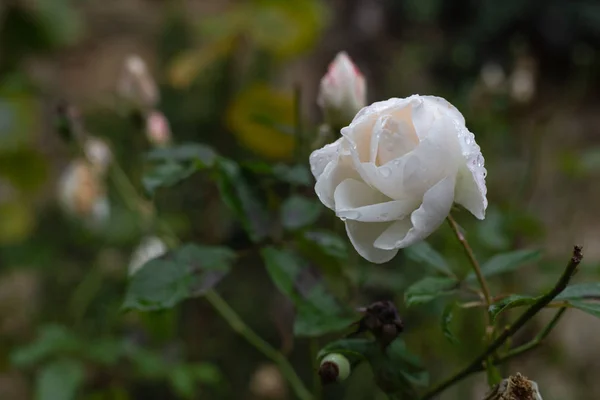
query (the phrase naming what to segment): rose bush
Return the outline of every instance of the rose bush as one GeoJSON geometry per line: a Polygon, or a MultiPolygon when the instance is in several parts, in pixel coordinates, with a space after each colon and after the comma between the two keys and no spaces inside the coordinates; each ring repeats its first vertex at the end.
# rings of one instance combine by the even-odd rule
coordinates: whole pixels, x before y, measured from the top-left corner
{"type": "Polygon", "coordinates": [[[334,211],[345,223],[347,234],[358,253],[367,260],[376,263],[383,263],[393,258],[400,248],[404,248],[424,239],[439,227],[448,215],[454,202],[463,206],[479,219],[483,219],[487,208],[484,159],[472,133],[467,129],[463,115],[446,100],[438,97],[414,95],[404,99],[394,98],[373,104],[362,109],[348,126],[341,130],[342,137],[335,142],[313,152],[310,157],[311,170],[316,179],[315,191],[322,203],[334,211]]]}

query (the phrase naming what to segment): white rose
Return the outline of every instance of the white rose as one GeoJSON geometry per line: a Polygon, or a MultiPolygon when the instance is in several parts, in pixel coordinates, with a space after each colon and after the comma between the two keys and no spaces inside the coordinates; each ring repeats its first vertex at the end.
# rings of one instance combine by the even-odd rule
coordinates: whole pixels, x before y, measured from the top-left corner
{"type": "Polygon", "coordinates": [[[361,256],[374,263],[383,263],[393,258],[400,248],[404,248],[424,239],[438,228],[448,215],[454,201],[463,206],[479,219],[483,219],[487,205],[484,160],[472,133],[467,130],[463,115],[446,100],[438,97],[414,95],[405,99],[394,98],[365,107],[358,113],[349,126],[342,129],[342,137],[335,142],[313,152],[310,157],[311,170],[316,179],[315,191],[324,205],[335,211],[337,216],[345,222],[347,233],[354,247],[361,256]]]}
{"type": "Polygon", "coordinates": [[[339,52],[329,67],[328,71],[321,81],[318,99],[318,103],[325,114],[327,122],[335,127],[346,125],[358,111],[366,105],[366,83],[364,77],[360,71],[345,52],[339,52]]]}

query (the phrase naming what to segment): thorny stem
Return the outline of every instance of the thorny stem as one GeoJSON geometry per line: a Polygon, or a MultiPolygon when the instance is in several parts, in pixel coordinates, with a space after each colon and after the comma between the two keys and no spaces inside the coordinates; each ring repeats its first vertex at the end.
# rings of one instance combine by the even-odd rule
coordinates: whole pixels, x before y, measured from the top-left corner
{"type": "Polygon", "coordinates": [[[449,223],[457,238],[460,242],[463,247],[476,275],[483,294],[484,299],[487,307],[488,307],[492,304],[490,292],[486,281],[481,270],[481,268],[469,244],[462,232],[460,230],[459,226],[451,215],[448,215],[447,219],[449,223]]]}
{"type": "MultiPolygon", "coordinates": [[[[428,400],[433,398],[438,395],[451,386],[460,381],[472,373],[477,372],[482,370],[482,366],[486,359],[497,350],[524,325],[566,288],[571,278],[575,273],[577,268],[583,257],[582,252],[582,247],[574,246],[573,254],[565,270],[556,284],[549,292],[542,296],[533,304],[519,317],[515,323],[508,327],[472,362],[466,367],[451,377],[447,379],[422,396],[420,400],[428,400]]],[[[505,357],[509,356],[513,357],[526,351],[536,346],[550,331],[555,326],[563,312],[562,308],[547,327],[530,343],[510,351],[505,357]]]]}
{"type": "MultiPolygon", "coordinates": [[[[266,357],[277,364],[282,374],[292,388],[299,400],[312,400],[313,396],[303,383],[286,357],[253,331],[217,292],[211,289],[205,292],[204,297],[229,325],[232,329],[246,339],[249,343],[266,357]]],[[[128,208],[133,212],[140,214],[144,218],[156,216],[154,205],[142,197],[117,162],[113,160],[110,177],[113,181],[118,192],[128,208]]],[[[167,224],[160,223],[159,227],[162,231],[163,237],[170,247],[177,247],[179,240],[167,224]]],[[[69,128],[72,130],[77,127],[78,121],[67,116],[69,128]]]]}

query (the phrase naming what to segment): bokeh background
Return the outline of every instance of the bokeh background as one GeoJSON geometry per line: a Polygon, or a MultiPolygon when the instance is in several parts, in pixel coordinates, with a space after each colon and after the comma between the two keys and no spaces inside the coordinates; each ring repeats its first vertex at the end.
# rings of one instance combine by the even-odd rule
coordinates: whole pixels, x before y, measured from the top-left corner
{"type": "MultiPolygon", "coordinates": [[[[87,132],[108,142],[116,158],[139,191],[147,169],[144,156],[152,148],[142,127],[119,98],[119,82],[127,58],[137,54],[145,61],[161,92],[158,108],[169,120],[173,143],[199,142],[234,160],[248,163],[255,174],[262,167],[295,164],[294,137],[285,127],[301,123],[309,142],[316,141],[322,116],[316,104],[319,82],[337,51],[346,50],[366,77],[369,102],[416,93],[444,96],[461,110],[483,151],[488,171],[489,212],[483,223],[462,212],[459,217],[480,258],[511,249],[540,248],[542,259],[493,283],[496,292],[536,293],[552,284],[576,243],[584,244],[585,260],[582,275],[591,280],[600,276],[600,207],[600,2],[589,0],[239,0],[3,0],[0,6],[0,398],[8,400],[36,399],[61,400],[65,387],[74,389],[76,399],[293,399],[277,369],[234,333],[202,299],[187,300],[174,311],[143,314],[121,312],[131,252],[148,232],[107,181],[110,220],[100,229],[64,212],[59,203],[59,180],[74,156],[56,128],[57,110],[65,101],[77,109],[87,132]],[[294,96],[300,95],[300,113],[294,109],[294,96]]],[[[251,326],[271,343],[285,350],[305,382],[313,380],[310,347],[327,343],[291,338],[292,307],[268,279],[256,245],[248,239],[209,178],[200,171],[168,188],[159,188],[153,196],[158,213],[184,240],[229,246],[242,254],[233,271],[217,288],[251,326]]],[[[352,292],[341,290],[354,306],[385,298],[395,299],[407,327],[405,340],[427,365],[435,382],[472,358],[481,337],[481,322],[476,312],[464,311],[452,323],[462,345],[448,343],[439,326],[442,304],[404,308],[402,291],[421,274],[421,266],[402,255],[385,266],[361,265],[343,234],[339,249],[355,272],[352,292]]],[[[545,400],[590,400],[600,398],[600,321],[573,309],[566,316],[542,347],[502,368],[506,374],[519,371],[538,382],[545,400]]],[[[327,390],[323,398],[356,400],[381,398],[366,368],[342,386],[327,390]]],[[[428,241],[459,269],[469,268],[449,229],[444,226],[428,241]]],[[[443,395],[441,399],[480,399],[485,389],[485,376],[476,375],[443,395]]],[[[530,339],[549,317],[544,311],[514,341],[530,339]]],[[[324,207],[317,225],[332,226],[334,217],[324,207]]],[[[268,196],[285,197],[289,188],[275,187],[268,196]]],[[[310,183],[299,190],[311,197],[310,183]]]]}

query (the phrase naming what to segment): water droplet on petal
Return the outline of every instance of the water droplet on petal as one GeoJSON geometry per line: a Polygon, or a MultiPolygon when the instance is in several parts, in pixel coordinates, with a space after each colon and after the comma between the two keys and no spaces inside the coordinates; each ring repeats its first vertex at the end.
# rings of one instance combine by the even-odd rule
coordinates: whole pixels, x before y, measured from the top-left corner
{"type": "Polygon", "coordinates": [[[387,167],[382,167],[379,169],[379,173],[385,178],[389,177],[391,174],[391,169],[387,167]]]}
{"type": "Polygon", "coordinates": [[[344,215],[341,217],[339,218],[342,219],[344,221],[348,219],[352,220],[356,220],[360,218],[361,216],[360,212],[354,210],[350,210],[348,211],[344,211],[344,215]]]}

